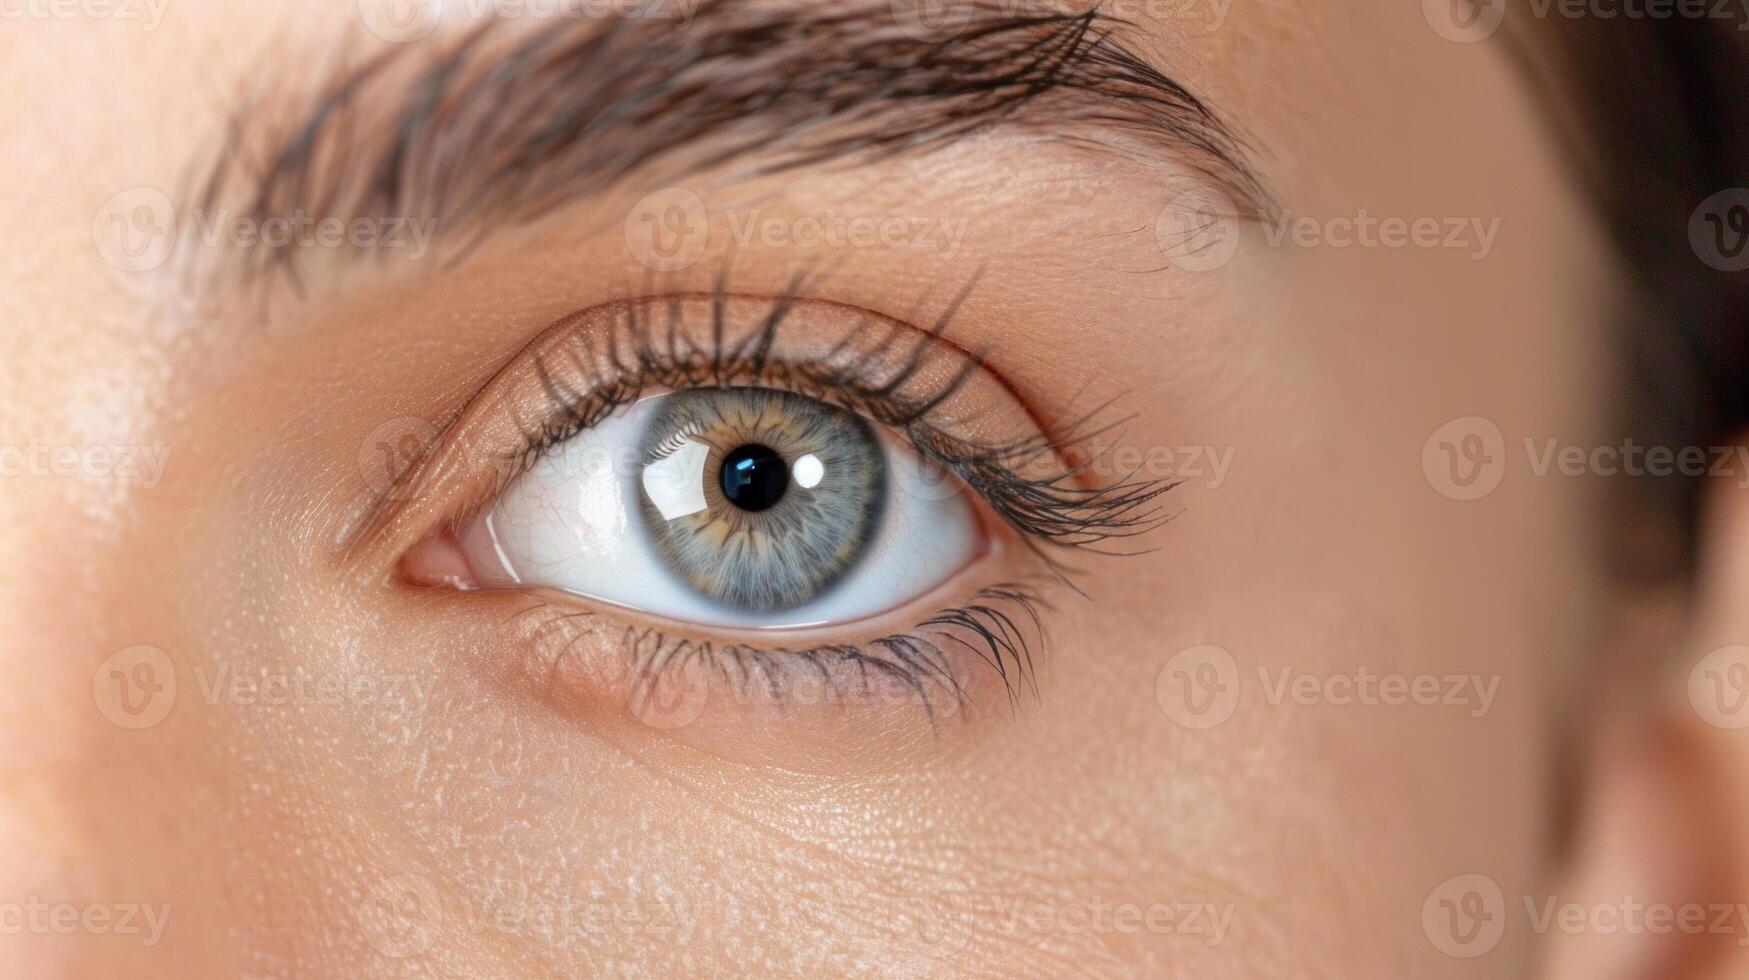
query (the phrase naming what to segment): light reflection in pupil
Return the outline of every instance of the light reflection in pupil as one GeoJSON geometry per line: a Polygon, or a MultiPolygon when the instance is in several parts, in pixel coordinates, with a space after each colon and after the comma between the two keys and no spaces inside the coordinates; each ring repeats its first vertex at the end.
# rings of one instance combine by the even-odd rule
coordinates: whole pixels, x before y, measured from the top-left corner
{"type": "Polygon", "coordinates": [[[773,450],[763,445],[750,444],[739,447],[724,456],[721,471],[721,487],[725,498],[740,509],[751,512],[760,512],[775,506],[783,497],[789,478],[788,468],[781,456],[773,450]]]}

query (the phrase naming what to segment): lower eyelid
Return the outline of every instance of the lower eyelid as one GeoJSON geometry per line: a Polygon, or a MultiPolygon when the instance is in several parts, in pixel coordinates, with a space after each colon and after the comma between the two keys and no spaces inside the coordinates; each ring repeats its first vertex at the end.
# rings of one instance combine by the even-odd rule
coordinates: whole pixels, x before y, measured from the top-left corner
{"type": "MultiPolygon", "coordinates": [[[[998,531],[989,551],[933,591],[902,608],[869,620],[810,630],[736,631],[663,620],[549,590],[496,590],[458,597],[490,617],[510,617],[505,644],[534,695],[565,714],[617,717],[639,729],[695,724],[752,725],[762,730],[792,730],[822,712],[833,718],[906,718],[930,728],[1037,696],[1037,670],[1047,653],[1050,600],[1063,584],[1027,553],[1014,551],[998,531]],[[672,713],[696,713],[681,723],[672,713]]],[[[430,559],[425,567],[446,574],[442,559],[430,559]]],[[[415,584],[455,586],[452,582],[427,580],[415,584]]]]}
{"type": "Polygon", "coordinates": [[[534,694],[568,718],[616,719],[633,729],[712,731],[730,725],[741,739],[757,731],[775,737],[835,721],[909,718],[935,731],[994,709],[1010,709],[1037,696],[1037,670],[1046,652],[1052,584],[1043,579],[989,583],[899,629],[808,644],[762,645],[759,638],[701,638],[685,627],[644,624],[606,612],[583,612],[561,597],[525,604],[514,625],[512,645],[523,652],[522,670],[534,694]]]}

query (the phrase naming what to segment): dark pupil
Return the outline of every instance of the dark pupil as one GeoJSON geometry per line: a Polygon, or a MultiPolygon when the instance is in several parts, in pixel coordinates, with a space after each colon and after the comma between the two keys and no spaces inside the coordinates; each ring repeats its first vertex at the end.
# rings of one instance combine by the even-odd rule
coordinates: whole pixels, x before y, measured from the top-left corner
{"type": "Polygon", "coordinates": [[[765,446],[750,444],[737,448],[724,457],[721,474],[722,491],[727,500],[741,509],[752,512],[763,511],[777,504],[784,494],[788,483],[788,468],[784,461],[776,452],[765,446]]]}

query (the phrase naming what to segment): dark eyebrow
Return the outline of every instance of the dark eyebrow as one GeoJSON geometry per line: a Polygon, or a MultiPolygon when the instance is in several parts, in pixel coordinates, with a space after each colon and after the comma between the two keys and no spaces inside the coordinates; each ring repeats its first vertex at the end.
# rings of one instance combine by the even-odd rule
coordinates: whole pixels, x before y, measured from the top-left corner
{"type": "MultiPolygon", "coordinates": [[[[238,107],[216,160],[200,170],[187,207],[262,222],[294,216],[432,221],[443,236],[477,240],[495,228],[529,222],[635,174],[665,181],[735,164],[752,176],[835,162],[863,162],[934,149],[997,126],[1022,127],[1045,138],[1138,158],[1165,156],[1224,192],[1240,211],[1262,212],[1269,198],[1247,162],[1248,144],[1208,106],[1121,40],[1132,25],[1099,12],[1017,11],[1016,0],[971,0],[957,4],[954,28],[934,37],[906,27],[887,0],[822,0],[799,8],[730,0],[704,0],[685,29],[655,18],[568,19],[526,31],[497,20],[435,43],[397,46],[333,75],[311,96],[257,95],[238,107]]],[[[246,249],[229,271],[245,280],[278,268],[298,279],[297,245],[246,249]]]]}

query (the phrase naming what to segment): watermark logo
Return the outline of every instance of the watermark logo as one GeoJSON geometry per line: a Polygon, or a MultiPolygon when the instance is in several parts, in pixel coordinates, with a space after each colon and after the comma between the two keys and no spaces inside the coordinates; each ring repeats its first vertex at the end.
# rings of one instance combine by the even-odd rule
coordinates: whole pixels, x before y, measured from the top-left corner
{"type": "Polygon", "coordinates": [[[1506,0],[1423,0],[1423,13],[1428,24],[1439,36],[1449,41],[1460,43],[1472,43],[1482,41],[1493,35],[1503,23],[1506,11],[1506,0]]]}
{"type": "Polygon", "coordinates": [[[895,453],[890,461],[888,477],[892,482],[895,493],[911,499],[934,502],[959,497],[966,489],[966,485],[957,474],[934,459],[916,453],[895,453]]]}
{"type": "Polygon", "coordinates": [[[1748,6],[1741,0],[1530,0],[1528,7],[1530,14],[1539,20],[1554,17],[1570,20],[1582,19],[1655,21],[1684,20],[1725,20],[1737,22],[1737,31],[1749,30],[1748,6]]]}
{"type": "Polygon", "coordinates": [[[970,219],[922,215],[849,215],[834,209],[803,215],[768,214],[759,208],[708,208],[703,199],[690,189],[674,187],[657,191],[641,199],[628,213],[623,230],[628,252],[639,264],[657,272],[673,272],[691,267],[704,255],[713,236],[712,219],[724,217],[729,238],[739,248],[758,246],[777,249],[833,250],[856,249],[912,249],[936,253],[950,259],[961,252],[970,219]]]}
{"type": "Polygon", "coordinates": [[[1213,271],[1226,265],[1237,252],[1241,235],[1238,210],[1227,196],[1212,188],[1195,188],[1178,195],[1160,212],[1155,224],[1155,244],[1174,268],[1189,272],[1213,271]]]}
{"type": "Polygon", "coordinates": [[[374,428],[360,446],[358,459],[361,475],[374,493],[391,500],[405,499],[413,493],[413,488],[405,478],[410,471],[436,444],[441,434],[437,426],[428,420],[414,417],[402,417],[387,421],[374,428]]]}
{"type": "Polygon", "coordinates": [[[1159,21],[1172,20],[1188,27],[1200,23],[1205,34],[1214,34],[1222,28],[1235,0],[1110,0],[1103,8],[1120,21],[1133,22],[1145,18],[1159,21]]]}
{"type": "Polygon", "coordinates": [[[425,38],[435,30],[443,16],[443,0],[358,0],[359,15],[367,30],[382,40],[392,43],[409,43],[425,38]]]}
{"type": "Polygon", "coordinates": [[[939,43],[954,39],[965,29],[973,14],[973,5],[963,0],[891,0],[891,9],[896,24],[903,33],[919,41],[939,43]]]}
{"type": "Polygon", "coordinates": [[[678,670],[643,674],[632,686],[627,697],[627,708],[641,723],[658,730],[669,731],[685,727],[696,721],[704,711],[709,699],[709,682],[706,672],[688,663],[678,670]]]}
{"type": "Polygon", "coordinates": [[[1428,895],[1422,908],[1422,924],[1426,937],[1439,951],[1456,958],[1475,958],[1492,951],[1500,942],[1506,926],[1506,901],[1500,886],[1488,876],[1479,874],[1463,874],[1445,880],[1428,895]]]}
{"type": "Polygon", "coordinates": [[[1527,895],[1523,902],[1531,931],[1539,936],[1555,932],[1570,935],[1667,935],[1673,933],[1693,935],[1734,936],[1738,946],[1749,946],[1749,906],[1742,903],[1671,903],[1645,900],[1632,895],[1624,895],[1618,900],[1594,903],[1563,902],[1555,895],[1536,897],[1527,895]]]}
{"type": "Polygon", "coordinates": [[[1749,727],[1749,646],[1733,645],[1714,650],[1696,664],[1689,674],[1688,695],[1692,707],[1706,723],[1720,729],[1737,730],[1749,727]]]}
{"type": "Polygon", "coordinates": [[[356,910],[371,946],[388,958],[399,959],[420,955],[433,944],[443,919],[440,895],[434,883],[422,875],[408,874],[384,880],[374,887],[356,910]]]}
{"type": "Polygon", "coordinates": [[[709,241],[709,215],[703,200],[697,193],[682,187],[668,187],[647,195],[635,204],[624,221],[624,237],[628,250],[634,259],[645,267],[658,272],[673,272],[689,268],[703,256],[709,241]]]}
{"type": "Polygon", "coordinates": [[[1162,710],[1172,721],[1187,729],[1205,730],[1220,726],[1234,714],[1240,699],[1239,671],[1237,663],[1230,653],[1219,646],[1202,645],[1183,650],[1167,661],[1156,677],[1156,698],[1162,710]]]}
{"type": "Polygon", "coordinates": [[[116,652],[99,665],[92,678],[93,699],[99,713],[109,721],[122,729],[139,730],[155,726],[167,718],[176,701],[177,679],[173,662],[162,649],[148,645],[137,645],[116,652]]]}
{"type": "Polygon", "coordinates": [[[1713,194],[1700,204],[1691,217],[1688,230],[1691,247],[1700,260],[1714,269],[1725,272],[1739,272],[1749,268],[1749,189],[1733,188],[1713,194]]]}
{"type": "Polygon", "coordinates": [[[1522,894],[1509,901],[1496,881],[1484,874],[1462,874],[1443,881],[1429,893],[1421,911],[1424,933],[1435,948],[1456,959],[1475,959],[1496,949],[1510,924],[1533,935],[1667,935],[1671,934],[1733,936],[1738,946],[1749,946],[1749,904],[1648,901],[1631,893],[1597,902],[1565,901],[1555,894],[1522,894]]]}
{"type": "MultiPolygon", "coordinates": [[[[1464,673],[1403,673],[1375,670],[1364,665],[1355,669],[1318,673],[1304,671],[1290,664],[1276,669],[1263,664],[1255,666],[1256,682],[1264,703],[1272,707],[1361,709],[1426,708],[1464,709],[1473,719],[1488,715],[1499,693],[1502,676],[1464,673]]],[[[1196,730],[1210,729],[1224,723],[1233,715],[1242,696],[1241,673],[1235,658],[1222,647],[1205,645],[1181,651],[1163,666],[1156,679],[1155,696],[1163,712],[1180,726],[1196,730]]]]}
{"type": "Polygon", "coordinates": [[[967,936],[975,932],[976,917],[973,898],[966,882],[954,876],[936,872],[926,872],[909,881],[905,891],[903,907],[894,917],[894,926],[933,946],[948,944],[956,948],[965,946],[967,936]]]}
{"type": "MultiPolygon", "coordinates": [[[[1559,438],[1526,436],[1521,441],[1526,472],[1532,477],[1663,479],[1677,477],[1720,479],[1731,478],[1738,489],[1749,488],[1749,445],[1697,446],[1646,445],[1628,437],[1619,442],[1584,445],[1562,442],[1559,438]]],[[[1484,498],[1500,485],[1510,457],[1499,428],[1485,418],[1467,417],[1451,421],[1436,430],[1422,447],[1423,474],[1436,490],[1450,499],[1466,501],[1484,498]]]]}
{"type": "MultiPolygon", "coordinates": [[[[1584,19],[1646,21],[1692,20],[1723,20],[1736,22],[1738,31],[1749,30],[1749,6],[1742,0],[1531,0],[1519,8],[1520,13],[1540,21],[1552,19],[1575,20],[1584,19]]],[[[1484,40],[1496,33],[1504,21],[1508,0],[1423,0],[1423,10],[1428,24],[1442,37],[1453,42],[1470,43],[1484,40]]]]}
{"type": "Polygon", "coordinates": [[[172,256],[176,239],[176,215],[174,206],[168,195],[156,188],[138,187],[123,191],[111,197],[102,205],[93,221],[92,237],[99,255],[114,268],[131,273],[147,272],[161,267],[172,256]]]}
{"type": "Polygon", "coordinates": [[[1443,425],[1430,436],[1423,446],[1422,462],[1425,478],[1438,492],[1452,500],[1467,501],[1479,499],[1492,493],[1503,479],[1507,463],[1504,437],[1499,427],[1488,419],[1473,416],[1455,419],[1443,425]]]}

